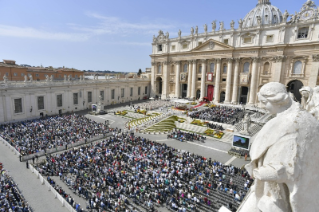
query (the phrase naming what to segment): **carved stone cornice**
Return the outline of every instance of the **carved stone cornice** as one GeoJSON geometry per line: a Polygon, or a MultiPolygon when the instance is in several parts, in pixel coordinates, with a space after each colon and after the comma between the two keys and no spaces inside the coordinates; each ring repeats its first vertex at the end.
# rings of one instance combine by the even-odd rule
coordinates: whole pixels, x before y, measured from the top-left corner
{"type": "Polygon", "coordinates": [[[240,63],[241,58],[233,58],[236,63],[240,63]]]}
{"type": "Polygon", "coordinates": [[[167,65],[171,62],[167,61],[164,61],[163,64],[165,65],[167,65]]]}
{"type": "Polygon", "coordinates": [[[260,59],[259,57],[252,57],[252,61],[257,63],[261,60],[260,59]]]}
{"type": "Polygon", "coordinates": [[[217,63],[221,63],[221,60],[223,59],[219,58],[216,58],[217,63]]]}
{"type": "Polygon", "coordinates": [[[315,62],[319,62],[319,54],[314,54],[316,55],[312,55],[312,60],[315,62]]]}
{"type": "Polygon", "coordinates": [[[193,60],[192,61],[193,64],[197,62],[197,59],[195,59],[193,60]]]}
{"type": "Polygon", "coordinates": [[[207,59],[200,59],[201,64],[202,63],[206,63],[207,59]]]}
{"type": "Polygon", "coordinates": [[[192,64],[193,62],[193,60],[188,60],[188,62],[187,60],[188,64],[192,64]]]}
{"type": "Polygon", "coordinates": [[[226,59],[229,63],[232,62],[233,62],[234,58],[226,58],[226,59]]]}
{"type": "Polygon", "coordinates": [[[273,58],[273,62],[277,63],[278,62],[283,62],[283,61],[285,58],[285,56],[276,56],[274,57],[273,58]]]}

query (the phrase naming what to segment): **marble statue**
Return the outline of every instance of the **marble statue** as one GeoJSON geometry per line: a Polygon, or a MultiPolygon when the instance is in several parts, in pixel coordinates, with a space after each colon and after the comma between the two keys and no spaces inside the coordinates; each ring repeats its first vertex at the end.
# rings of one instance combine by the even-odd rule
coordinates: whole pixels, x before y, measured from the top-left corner
{"type": "Polygon", "coordinates": [[[262,21],[261,17],[259,16],[257,16],[257,22],[259,26],[261,25],[262,21]]]}
{"type": "Polygon", "coordinates": [[[205,24],[204,27],[204,32],[207,33],[207,24],[205,24]]]}
{"type": "Polygon", "coordinates": [[[32,82],[33,82],[33,77],[30,73],[29,77],[29,81],[32,82]]]}
{"type": "Polygon", "coordinates": [[[50,77],[50,82],[53,82],[54,76],[52,74],[50,77]]]}
{"type": "Polygon", "coordinates": [[[286,23],[289,16],[289,14],[287,10],[286,9],[283,15],[283,23],[286,23]]]}
{"type": "Polygon", "coordinates": [[[45,77],[45,81],[48,82],[49,82],[49,76],[47,74],[45,77]]]}
{"type": "Polygon", "coordinates": [[[246,113],[242,122],[243,124],[243,130],[239,133],[249,135],[250,131],[249,133],[249,129],[251,124],[251,119],[248,113],[246,113]]]}
{"type": "Polygon", "coordinates": [[[72,75],[69,75],[68,77],[68,81],[71,81],[72,75]]]}
{"type": "Polygon", "coordinates": [[[64,82],[68,81],[67,80],[67,76],[65,74],[64,76],[64,82]]]}
{"type": "Polygon", "coordinates": [[[191,27],[191,35],[195,34],[194,33],[194,29],[195,28],[191,27]]]}
{"type": "Polygon", "coordinates": [[[238,22],[239,26],[239,29],[242,29],[243,21],[241,18],[238,22]]]}
{"type": "Polygon", "coordinates": [[[27,82],[27,75],[24,75],[24,82],[27,82]]]}
{"type": "Polygon", "coordinates": [[[222,22],[224,21],[220,22],[220,31],[223,31],[224,29],[224,22],[222,22]]]}
{"type": "Polygon", "coordinates": [[[179,29],[178,33],[178,37],[181,38],[181,34],[182,34],[181,30],[179,29]]]}
{"type": "Polygon", "coordinates": [[[195,29],[195,33],[197,36],[198,32],[198,26],[196,26],[195,29]]]}
{"type": "Polygon", "coordinates": [[[156,42],[156,38],[154,34],[153,37],[153,42],[156,42]]]}
{"type": "Polygon", "coordinates": [[[255,180],[241,205],[237,211],[242,212],[295,212],[318,211],[319,205],[317,198],[319,195],[319,186],[318,182],[319,174],[319,158],[317,152],[319,148],[319,124],[315,118],[305,111],[300,109],[300,104],[291,99],[286,89],[285,85],[275,82],[271,82],[263,85],[258,94],[258,98],[266,110],[277,116],[266,123],[253,141],[250,151],[251,162],[244,167],[255,180]]]}
{"type": "Polygon", "coordinates": [[[318,120],[319,120],[319,87],[317,87],[313,89],[311,87],[307,86],[303,87],[299,90],[299,91],[302,97],[301,102],[301,108],[307,111],[312,115],[318,120]]]}
{"type": "Polygon", "coordinates": [[[3,77],[4,84],[5,83],[9,82],[8,81],[8,78],[5,74],[3,77]]]}
{"type": "Polygon", "coordinates": [[[235,23],[233,19],[230,24],[231,29],[233,30],[235,25],[235,23]]]}
{"type": "Polygon", "coordinates": [[[169,39],[169,32],[166,32],[166,39],[169,39]]]}
{"type": "Polygon", "coordinates": [[[216,21],[213,21],[212,24],[212,29],[214,33],[216,30],[216,21]]]}

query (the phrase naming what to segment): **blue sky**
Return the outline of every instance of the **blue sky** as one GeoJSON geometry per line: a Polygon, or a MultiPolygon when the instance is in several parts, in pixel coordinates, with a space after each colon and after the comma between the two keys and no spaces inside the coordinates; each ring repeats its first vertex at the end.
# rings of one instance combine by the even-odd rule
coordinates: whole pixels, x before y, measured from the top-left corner
{"type": "MultiPolygon", "coordinates": [[[[258,0],[229,0],[225,1],[215,0],[162,0],[158,1],[146,0],[40,0],[0,0],[0,37],[1,55],[0,59],[13,59],[19,64],[39,65],[59,67],[63,66],[85,70],[106,70],[126,72],[137,72],[140,67],[144,71],[146,67],[150,67],[151,44],[153,35],[157,34],[159,30],[168,31],[171,37],[177,37],[178,30],[182,29],[182,35],[189,35],[191,27],[199,26],[199,32],[203,32],[203,26],[206,22],[210,31],[212,20],[224,21],[227,29],[232,19],[235,20],[237,29],[237,21],[245,16],[257,4],[258,0]]],[[[283,13],[286,8],[291,14],[300,9],[305,0],[272,0],[271,3],[279,8],[283,13]]]]}

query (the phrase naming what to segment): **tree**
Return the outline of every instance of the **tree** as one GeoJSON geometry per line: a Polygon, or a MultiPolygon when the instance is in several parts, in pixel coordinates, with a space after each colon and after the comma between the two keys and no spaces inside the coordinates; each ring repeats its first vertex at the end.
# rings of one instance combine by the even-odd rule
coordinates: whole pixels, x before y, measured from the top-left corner
{"type": "Polygon", "coordinates": [[[140,68],[137,74],[139,76],[142,74],[142,70],[140,68]]]}

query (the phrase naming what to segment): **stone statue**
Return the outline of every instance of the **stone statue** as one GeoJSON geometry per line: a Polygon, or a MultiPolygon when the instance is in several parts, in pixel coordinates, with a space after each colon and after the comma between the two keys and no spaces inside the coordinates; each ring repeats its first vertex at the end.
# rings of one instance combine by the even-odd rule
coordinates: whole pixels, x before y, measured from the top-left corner
{"type": "Polygon", "coordinates": [[[204,27],[204,32],[207,33],[207,24],[205,24],[204,27]]]}
{"type": "Polygon", "coordinates": [[[156,42],[156,38],[154,34],[153,37],[153,42],[156,42]]]}
{"type": "Polygon", "coordinates": [[[239,29],[242,29],[243,21],[241,18],[238,22],[239,26],[239,29]]]}
{"type": "Polygon", "coordinates": [[[169,32],[166,32],[166,39],[169,39],[169,32]]]}
{"type": "Polygon", "coordinates": [[[283,23],[286,23],[289,16],[289,14],[287,10],[286,9],[283,15],[283,23]]]}
{"type": "Polygon", "coordinates": [[[262,20],[260,16],[257,16],[257,24],[260,26],[262,22],[262,20]]]}
{"type": "Polygon", "coordinates": [[[24,82],[27,82],[27,75],[24,75],[24,82]]]}
{"type": "Polygon", "coordinates": [[[220,29],[218,30],[223,31],[224,29],[224,22],[222,22],[224,21],[220,22],[220,29]]]}
{"type": "Polygon", "coordinates": [[[248,113],[246,113],[242,122],[243,124],[243,130],[239,133],[249,135],[250,131],[249,133],[249,129],[251,124],[251,119],[248,113]]]}
{"type": "Polygon", "coordinates": [[[71,81],[72,75],[69,75],[68,77],[68,81],[71,81]]]}
{"type": "Polygon", "coordinates": [[[235,25],[235,23],[233,19],[230,24],[231,29],[233,30],[235,25]]]}
{"type": "Polygon", "coordinates": [[[33,77],[30,73],[29,78],[29,82],[33,82],[33,77]]]}
{"type": "Polygon", "coordinates": [[[181,34],[182,34],[181,30],[179,30],[178,35],[179,38],[181,38],[181,34]]]}
{"type": "Polygon", "coordinates": [[[52,74],[50,77],[50,82],[53,82],[54,76],[52,74]]]}
{"type": "Polygon", "coordinates": [[[216,20],[212,22],[212,29],[214,33],[216,30],[216,20]]]}
{"type": "Polygon", "coordinates": [[[195,33],[197,36],[198,32],[198,26],[196,26],[195,29],[195,33]]]}
{"type": "Polygon", "coordinates": [[[8,76],[7,78],[6,73],[3,77],[4,84],[5,83],[9,82],[8,81],[8,76]]]}
{"type": "Polygon", "coordinates": [[[194,29],[195,28],[191,27],[191,35],[195,34],[194,33],[194,29]]]}
{"type": "Polygon", "coordinates": [[[311,87],[305,86],[306,87],[302,87],[299,91],[302,97],[301,102],[301,108],[307,111],[312,115],[318,120],[319,120],[319,87],[317,87],[313,89],[311,87]]]}
{"type": "Polygon", "coordinates": [[[242,204],[237,211],[242,212],[293,212],[318,211],[319,203],[317,199],[319,192],[318,178],[319,160],[317,153],[319,146],[318,138],[319,134],[319,124],[315,118],[305,111],[301,110],[299,103],[293,101],[290,97],[284,85],[276,82],[272,82],[264,85],[258,94],[259,100],[270,113],[277,116],[266,123],[253,141],[250,151],[251,161],[245,168],[255,180],[242,204]]]}
{"type": "Polygon", "coordinates": [[[45,77],[45,81],[48,82],[49,82],[49,75],[46,75],[45,77]]]}

